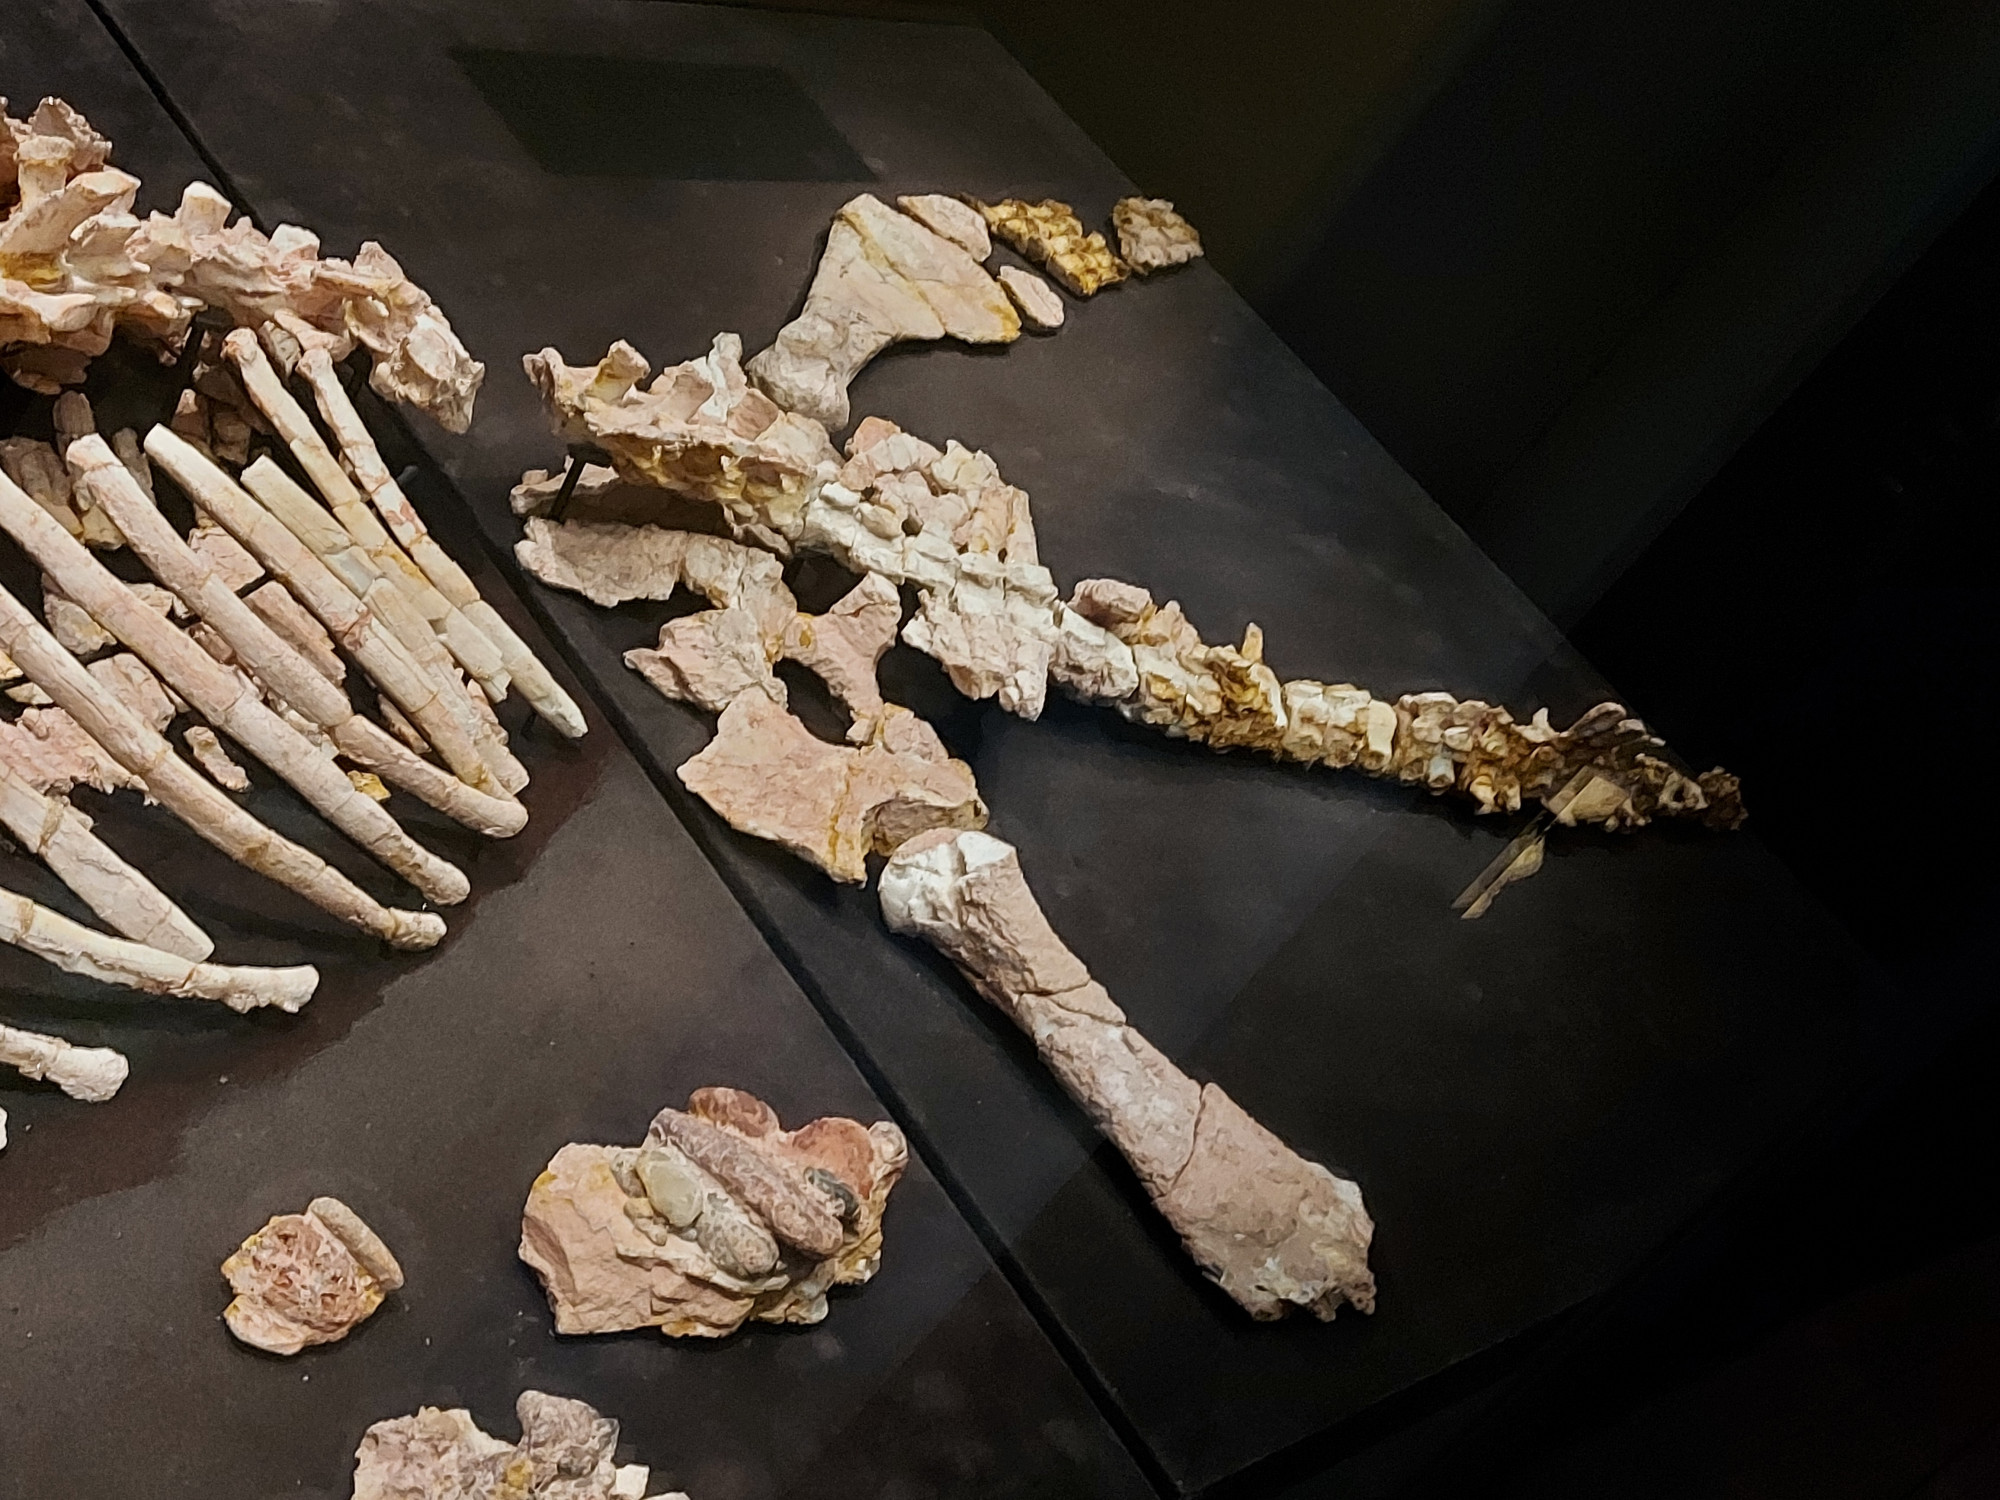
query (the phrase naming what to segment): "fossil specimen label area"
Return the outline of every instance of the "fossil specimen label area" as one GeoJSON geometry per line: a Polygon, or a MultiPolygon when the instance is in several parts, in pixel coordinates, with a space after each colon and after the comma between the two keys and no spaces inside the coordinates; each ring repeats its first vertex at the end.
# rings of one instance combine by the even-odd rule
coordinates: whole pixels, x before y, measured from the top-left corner
{"type": "MultiPolygon", "coordinates": [[[[1557,828],[1542,869],[1469,924],[1450,903],[1522,827],[1403,787],[1190,746],[1054,696],[1036,723],[961,698],[934,663],[899,644],[882,661],[884,695],[924,716],[964,763],[1057,934],[1151,1044],[1310,1160],[1361,1186],[1374,1222],[1375,1314],[1254,1325],[1183,1256],[1136,1177],[1036,1060],[1034,1045],[924,947],[884,931],[877,896],[725,827],[675,775],[715,735],[714,715],[665,699],[624,661],[701,601],[594,603],[515,578],[611,720],[597,802],[528,825],[549,843],[517,884],[488,895],[393,1007],[323,995],[310,1024],[345,1039],[270,1067],[271,1110],[299,1109],[299,1138],[358,1140],[382,1183],[340,1180],[331,1154],[276,1183],[232,1158],[250,1139],[219,1123],[159,1155],[176,1203],[215,1193],[189,1265],[137,1254],[133,1303],[184,1273],[190,1311],[156,1347],[248,1359],[213,1322],[215,1261],[272,1210],[326,1191],[363,1205],[410,1280],[343,1343],[290,1361],[269,1419],[309,1423],[337,1392],[351,1448],[369,1422],[458,1405],[511,1442],[519,1390],[577,1395],[624,1422],[635,1460],[699,1498],[704,1476],[670,1468],[692,1428],[665,1399],[727,1380],[732,1458],[769,1467],[721,1493],[884,1493],[892,1449],[1013,1423],[1073,1422],[1088,1463],[1105,1428],[1087,1407],[1028,1411],[1080,1393],[987,1263],[925,1165],[937,1166],[1093,1375],[1156,1474],[1190,1494],[1337,1429],[1623,1282],[1856,1064],[1877,997],[1839,936],[1749,833],[1617,837],[1557,828]],[[632,1144],[660,1105],[714,1082],[756,1091],[789,1123],[832,1113],[906,1128],[912,1168],[888,1206],[881,1275],[808,1331],[748,1327],[718,1346],[636,1332],[557,1341],[540,1287],[513,1258],[526,1188],[565,1143],[632,1144]],[[717,878],[718,871],[881,1084],[875,1099],[717,878]],[[963,1368],[976,1299],[990,1298],[984,1368],[963,1368]],[[821,1357],[853,1380],[801,1385],[821,1357]],[[847,1440],[876,1420],[883,1450],[847,1440]]],[[[259,216],[339,226],[394,222],[397,254],[492,371],[469,437],[415,428],[435,464],[405,486],[426,516],[455,515],[503,557],[523,535],[506,497],[524,470],[562,462],[518,357],[548,346],[586,366],[622,336],[661,369],[702,356],[720,330],[762,350],[800,310],[834,215],[859,194],[1062,201],[1104,233],[1115,201],[1178,186],[1128,182],[981,31],[695,7],[544,4],[496,20],[477,0],[331,1],[265,24],[215,0],[104,0],[259,216]],[[777,70],[875,179],[633,174],[543,164],[452,57],[470,48],[777,70]]],[[[1274,672],[1397,695],[1442,690],[1568,720],[1612,693],[1202,260],[1198,260],[1063,300],[1061,332],[977,349],[950,339],[895,345],[853,377],[851,414],[987,453],[1032,502],[1039,557],[1063,593],[1093,576],[1137,581],[1223,642],[1259,624],[1274,672]]],[[[149,1212],[168,1182],[66,1209],[65,1230],[4,1252],[63,1285],[63,1259],[149,1212]]],[[[856,580],[793,571],[802,610],[828,612],[856,580]]],[[[1116,1493],[1127,1472],[1110,1466],[1050,1493],[1116,1493]]],[[[27,1347],[4,1315],[5,1381],[27,1347]]],[[[1028,266],[997,241],[990,266],[1028,266]]]]}

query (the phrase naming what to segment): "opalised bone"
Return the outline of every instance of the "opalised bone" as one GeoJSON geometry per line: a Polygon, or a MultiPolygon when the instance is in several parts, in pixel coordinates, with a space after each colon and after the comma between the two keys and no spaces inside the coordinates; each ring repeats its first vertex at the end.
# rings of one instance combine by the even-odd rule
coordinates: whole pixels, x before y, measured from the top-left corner
{"type": "MultiPolygon", "coordinates": [[[[467,1410],[424,1407],[411,1416],[376,1423],[367,1430],[357,1451],[352,1500],[644,1500],[651,1475],[646,1465],[615,1465],[619,1426],[583,1402],[527,1390],[517,1399],[516,1414],[524,1436],[518,1444],[505,1443],[481,1431],[467,1410]]],[[[683,1492],[662,1493],[650,1500],[689,1500],[683,1492]]]]}
{"type": "Polygon", "coordinates": [[[677,769],[680,780],[739,831],[782,844],[841,882],[860,884],[867,878],[866,855],[889,852],[925,828],[982,828],[987,815],[968,766],[949,757],[929,726],[906,709],[892,706],[870,726],[869,740],[858,746],[829,745],[762,692],[742,692],[722,710],[714,740],[677,769]]]}
{"type": "Polygon", "coordinates": [[[978,832],[939,832],[915,838],[892,855],[879,884],[884,917],[894,931],[924,936],[955,962],[976,987],[1032,1037],[1044,1060],[1121,1153],[1206,1275],[1257,1319],[1276,1318],[1300,1306],[1327,1320],[1345,1303],[1372,1312],[1376,1287],[1366,1261],[1373,1228],[1357,1186],[1293,1152],[1241,1110],[1216,1084],[1197,1085],[1147,1042],[1055,934],[1027,886],[1012,846],[978,832]]]}
{"type": "MultiPolygon", "coordinates": [[[[333,740],[342,753],[466,825],[494,837],[509,837],[524,825],[526,813],[519,801],[487,795],[426,760],[355,711],[347,697],[237,596],[214,562],[230,555],[216,545],[199,550],[181,540],[150,500],[123,486],[106,486],[104,506],[130,540],[133,552],[201,619],[213,639],[203,647],[219,644],[282,701],[333,740]]],[[[208,495],[213,503],[229,506],[234,486],[222,472],[182,442],[177,480],[208,495]]],[[[318,561],[267,515],[262,529],[292,546],[281,553],[302,566],[318,561]]],[[[365,668],[389,659],[393,653],[378,642],[356,657],[365,668]]],[[[238,520],[251,525],[260,513],[254,502],[236,491],[238,520]]],[[[345,642],[352,648],[369,633],[360,611],[352,618],[345,642]]],[[[349,599],[336,580],[322,579],[327,598],[349,599]]],[[[465,752],[485,771],[469,741],[465,752]]],[[[241,547],[227,532],[216,529],[234,547],[241,547]]]]}
{"type": "Polygon", "coordinates": [[[767,1104],[740,1090],[710,1087],[692,1095],[687,1111],[663,1110],[638,1149],[574,1144],[563,1147],[536,1181],[525,1206],[520,1254],[544,1282],[560,1334],[585,1334],[656,1326],[669,1336],[720,1337],[751,1321],[812,1324],[826,1317],[828,1288],[866,1282],[880,1266],[882,1210],[907,1161],[907,1145],[895,1125],[827,1117],[786,1133],[767,1104]]]}
{"type": "Polygon", "coordinates": [[[1130,271],[1108,247],[1100,232],[1085,233],[1081,221],[1069,206],[1053,199],[1037,202],[1009,199],[994,204],[976,203],[992,234],[1027,259],[1044,266],[1060,283],[1077,295],[1087,297],[1106,286],[1125,280],[1130,271]]]}
{"type": "Polygon", "coordinates": [[[1119,253],[1127,265],[1142,274],[1182,264],[1204,254],[1199,235],[1168,200],[1132,196],[1120,199],[1113,207],[1111,217],[1119,240],[1119,253]]]}
{"type": "Polygon", "coordinates": [[[783,408],[815,418],[834,430],[848,425],[847,386],[865,364],[893,342],[953,337],[972,343],[1008,342],[1019,336],[1020,320],[1005,293],[961,245],[934,232],[913,216],[893,210],[872,195],[862,193],[838,212],[800,315],[779,332],[772,346],[746,362],[745,373],[783,408]]]}
{"type": "Polygon", "coordinates": [[[341,1340],[378,1308],[385,1294],[403,1285],[402,1270],[378,1236],[340,1199],[316,1197],[303,1213],[274,1216],[224,1261],[220,1269],[235,1295],[222,1316],[231,1333],[243,1342],[281,1356],[295,1355],[307,1347],[341,1340]]]}

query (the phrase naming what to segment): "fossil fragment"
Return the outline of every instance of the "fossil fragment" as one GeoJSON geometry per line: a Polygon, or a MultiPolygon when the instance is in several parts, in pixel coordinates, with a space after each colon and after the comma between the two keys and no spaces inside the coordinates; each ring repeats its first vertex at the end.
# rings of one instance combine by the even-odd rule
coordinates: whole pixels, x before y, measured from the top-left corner
{"type": "Polygon", "coordinates": [[[19,384],[50,394],[81,380],[89,358],[104,351],[117,327],[172,350],[186,337],[193,314],[206,305],[254,327],[276,319],[298,343],[328,348],[339,359],[360,343],[375,356],[370,382],[383,396],[416,404],[452,431],[464,432],[484,370],[461,345],[444,316],[379,245],[366,242],[352,261],[320,258],[317,237],[295,226],[281,226],[267,238],[244,218],[229,223],[231,204],[206,184],[190,184],[173,216],[155,213],[142,222],[131,211],[139,180],[108,166],[110,143],[61,100],[47,99],[23,122],[3,121],[18,200],[0,223],[0,364],[19,384]]]}
{"type": "Polygon", "coordinates": [[[991,254],[990,236],[984,219],[978,210],[963,200],[948,194],[899,195],[896,206],[934,233],[965,250],[977,262],[985,262],[991,254]]]}
{"type": "MultiPolygon", "coordinates": [[[[203,560],[210,572],[232,593],[240,592],[264,576],[264,568],[230,534],[205,515],[201,515],[186,539],[188,547],[203,560]]],[[[152,495],[150,487],[142,485],[150,499],[152,495]]]]}
{"type": "Polygon", "coordinates": [[[235,1296],[224,1311],[224,1321],[236,1339],[271,1353],[290,1357],[309,1346],[339,1341],[373,1313],[386,1295],[403,1285],[402,1269],[377,1235],[339,1199],[318,1197],[302,1213],[274,1216],[224,1261],[220,1269],[235,1296]]]}
{"type": "Polygon", "coordinates": [[[1375,1288],[1366,1260],[1373,1229],[1356,1186],[1292,1151],[1240,1109],[1216,1084],[1197,1085],[1146,1041],[1052,930],[1024,880],[1013,847],[979,832],[939,832],[916,838],[892,855],[880,885],[884,917],[894,931],[924,936],[956,963],[976,987],[1030,1035],[1054,1073],[1119,1149],[1206,1275],[1256,1318],[1276,1318],[1298,1306],[1329,1320],[1345,1302],[1372,1312],[1375,1288]]]}
{"type": "Polygon", "coordinates": [[[847,737],[852,741],[865,741],[886,709],[876,678],[879,661],[894,643],[901,620],[901,598],[894,584],[880,574],[868,573],[827,612],[818,616],[796,613],[781,642],[782,654],[814,672],[849,711],[852,720],[847,737]]]}
{"type": "Polygon", "coordinates": [[[164,731],[179,710],[160,681],[138,657],[128,651],[90,662],[85,670],[139,719],[157,732],[164,731]]]}
{"type": "Polygon", "coordinates": [[[682,782],[740,831],[781,844],[841,882],[864,883],[868,853],[888,853],[925,828],[982,828],[987,814],[969,767],[949,756],[929,725],[906,709],[891,705],[871,726],[868,741],[856,746],[833,745],[816,737],[796,718],[761,692],[744,692],[723,708],[714,739],[676,771],[682,782]]]}
{"type": "Polygon", "coordinates": [[[1052,331],[1061,327],[1066,317],[1064,305],[1059,295],[1038,276],[1014,266],[1004,266],[996,274],[996,278],[1015,305],[1027,326],[1040,331],[1052,331]]]}
{"type": "Polygon", "coordinates": [[[1182,264],[1204,254],[1199,235],[1169,201],[1132,196],[1120,199],[1112,208],[1112,220],[1119,239],[1119,254],[1130,267],[1142,274],[1182,264]]]}
{"type": "Polygon", "coordinates": [[[953,337],[972,343],[1006,343],[1019,336],[1020,320],[1004,292],[962,245],[933,231],[916,217],[893,210],[871,194],[861,194],[838,212],[800,315],[778,333],[772,346],[746,362],[745,373],[782,408],[815,418],[834,430],[848,425],[848,385],[866,363],[893,342],[953,337]]]}
{"type": "MultiPolygon", "coordinates": [[[[95,418],[87,398],[79,391],[67,391],[55,399],[52,416],[56,436],[55,451],[59,457],[66,455],[69,445],[79,437],[96,433],[95,418]]],[[[123,545],[123,539],[114,525],[90,502],[89,497],[72,491],[72,501],[80,526],[79,537],[89,546],[114,550],[123,545]]]]}
{"type": "Polygon", "coordinates": [[[225,790],[240,792],[249,789],[250,781],[244,769],[230,758],[212,729],[205,725],[192,725],[183,734],[191,758],[225,790]]]}
{"type": "MultiPolygon", "coordinates": [[[[433,900],[449,904],[464,899],[470,887],[463,873],[414,842],[381,807],[356,793],[344,776],[318,756],[296,731],[268,707],[246,678],[219,663],[148,605],[15,487],[0,479],[0,525],[54,578],[66,596],[77,600],[165,678],[168,685],[211,722],[282,777],[331,822],[375,858],[411,882],[433,900]]],[[[70,464],[79,481],[99,493],[123,489],[129,503],[145,503],[135,480],[100,437],[79,438],[70,449],[70,464]]],[[[150,725],[156,739],[163,722],[150,725]]]]}
{"type": "Polygon", "coordinates": [[[0,470],[76,536],[82,536],[82,523],[71,502],[70,483],[66,468],[52,446],[35,439],[13,437],[0,440],[0,470]]]}
{"type": "Polygon", "coordinates": [[[281,582],[270,580],[244,596],[244,602],[272,631],[301,656],[329,683],[338,684],[345,679],[345,667],[325,629],[300,605],[281,582]]]}
{"type": "Polygon", "coordinates": [[[31,1080],[47,1080],[56,1084],[66,1095],[84,1102],[105,1102],[114,1096],[128,1075],[130,1066],[124,1056],[109,1048],[77,1047],[59,1038],[0,1024],[0,1064],[12,1067],[31,1080]]]}
{"type": "Polygon", "coordinates": [[[707,1088],[692,1094],[687,1111],[663,1110],[637,1149],[575,1144],[562,1147],[532,1187],[524,1214],[520,1254],[544,1282],[560,1334],[584,1334],[657,1326],[668,1336],[720,1337],[748,1322],[815,1323],[826,1317],[828,1288],[868,1281],[880,1265],[882,1212],[907,1162],[907,1144],[895,1125],[827,1117],[786,1133],[768,1105],[739,1089],[707,1088]]]}
{"type": "Polygon", "coordinates": [[[1032,203],[1012,198],[994,204],[976,203],[992,234],[1027,259],[1045,267],[1064,287],[1084,298],[1129,276],[1128,267],[1110,250],[1100,232],[1085,233],[1081,221],[1069,206],[1051,198],[1032,203]]]}
{"type": "Polygon", "coordinates": [[[615,1465],[619,1427],[585,1403],[528,1389],[517,1400],[516,1413],[523,1435],[519,1444],[509,1444],[483,1433],[466,1410],[423,1407],[414,1415],[376,1423],[368,1429],[357,1451],[352,1500],[689,1500],[681,1491],[647,1496],[652,1471],[644,1464],[615,1465]]]}

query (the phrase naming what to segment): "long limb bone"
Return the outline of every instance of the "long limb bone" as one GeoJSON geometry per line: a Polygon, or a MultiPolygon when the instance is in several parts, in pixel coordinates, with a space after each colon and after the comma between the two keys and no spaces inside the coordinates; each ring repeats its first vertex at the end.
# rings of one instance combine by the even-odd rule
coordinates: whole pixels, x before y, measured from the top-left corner
{"type": "Polygon", "coordinates": [[[59,1086],[66,1095],[87,1102],[104,1102],[113,1097],[129,1073],[129,1064],[123,1056],[112,1049],[77,1047],[59,1038],[0,1024],[0,1065],[11,1066],[31,1080],[47,1079],[59,1086]]]}
{"type": "Polygon", "coordinates": [[[395,538],[438,591],[496,646],[512,684],[520,689],[536,712],[569,738],[581,737],[587,730],[581,711],[519,636],[479,594],[468,575],[433,538],[391,474],[349,398],[325,349],[308,349],[297,365],[311,388],[322,417],[335,436],[354,477],[395,538]]]}
{"type": "Polygon", "coordinates": [[[160,735],[136,718],[65,652],[12,593],[0,588],[0,647],[129,774],[140,779],[148,792],[199,835],[235,859],[297,892],[323,909],[401,948],[431,948],[443,937],[444,923],[436,914],[385,908],[314,854],[273,832],[237,805],[178,756],[160,735]]]}
{"type": "Polygon", "coordinates": [[[0,821],[25,848],[42,858],[52,871],[107,924],[134,941],[196,962],[208,958],[214,942],[174,902],[94,835],[90,819],[63,800],[43,795],[11,768],[0,763],[0,821]]]}
{"type": "Polygon", "coordinates": [[[979,990],[1033,1038],[1038,1051],[1067,1089],[1130,1162],[1147,1192],[1208,1276],[1257,1319],[1277,1318],[1297,1305],[1330,1320],[1344,1302],[1372,1312],[1376,1288],[1366,1260],[1373,1229],[1356,1185],[1301,1157],[1251,1118],[1215,1084],[1198,1085],[1149,1044],[1054,933],[1024,880],[1013,847],[982,833],[936,830],[910,840],[891,857],[879,883],[884,916],[892,930],[924,936],[955,962],[979,990]]]}
{"type": "Polygon", "coordinates": [[[503,737],[477,716],[456,690],[457,672],[449,652],[397,582],[379,569],[375,561],[353,542],[316,501],[267,458],[260,458],[242,473],[242,486],[324,564],[338,581],[357,597],[403,646],[477,748],[482,760],[506,792],[516,792],[527,783],[527,774],[507,749],[503,737]]]}
{"type": "Polygon", "coordinates": [[[524,825],[527,811],[517,800],[489,796],[415,754],[402,742],[354,711],[348,697],[218,577],[208,559],[181,539],[152,502],[124,487],[107,485],[103,504],[137,555],[155,575],[220,636],[246,668],[279,699],[324,731],[347,757],[469,827],[493,837],[509,837],[524,825]]]}
{"type": "MultiPolygon", "coordinates": [[[[0,483],[0,524],[63,589],[161,675],[162,679],[201,715],[277,773],[341,831],[436,902],[452,905],[470,893],[465,875],[412,840],[380,806],[356,791],[341,771],[316,752],[296,731],[267,707],[248,680],[221,664],[135,595],[27,497],[9,484],[0,483]]],[[[107,492],[121,492],[128,503],[145,498],[130,473],[101,438],[91,435],[72,442],[69,461],[79,486],[101,509],[107,492]]]]}
{"type": "Polygon", "coordinates": [[[11,891],[0,889],[0,940],[23,949],[65,970],[152,995],[217,1000],[239,1013],[267,1006],[294,1013],[312,997],[319,973],[309,965],[281,968],[221,965],[194,961],[138,943],[101,934],[11,891]]]}
{"type": "Polygon", "coordinates": [[[461,780],[497,799],[511,799],[486,762],[465,723],[470,709],[458,707],[458,696],[433,683],[399,640],[376,622],[372,614],[314,553],[208,458],[165,427],[155,426],[145,438],[145,451],[194,501],[288,587],[394,703],[410,716],[461,780]]]}

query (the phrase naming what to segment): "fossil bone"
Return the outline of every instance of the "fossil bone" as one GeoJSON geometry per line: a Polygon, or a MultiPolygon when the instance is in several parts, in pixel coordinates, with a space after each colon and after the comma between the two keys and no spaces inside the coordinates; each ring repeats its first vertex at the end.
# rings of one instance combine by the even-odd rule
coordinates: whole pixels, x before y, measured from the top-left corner
{"type": "Polygon", "coordinates": [[[1216,1084],[1198,1085],[1152,1047],[1052,930],[1024,880],[1013,847],[982,833],[938,831],[914,839],[892,855],[879,884],[884,918],[894,931],[923,936],[953,960],[980,991],[1032,1037],[1043,1059],[1123,1155],[1204,1272],[1254,1317],[1269,1320],[1300,1306],[1327,1320],[1345,1303],[1372,1312],[1376,1288],[1366,1260],[1373,1229],[1356,1185],[1299,1156],[1242,1111],[1216,1084]]]}
{"type": "MultiPolygon", "coordinates": [[[[508,837],[524,826],[526,811],[515,799],[490,796],[421,758],[401,742],[353,711],[351,701],[235,594],[209,563],[212,552],[199,553],[181,541],[154,505],[120,486],[109,486],[105,502],[136,553],[228,647],[263,684],[325,734],[347,756],[466,825],[494,837],[508,837]]],[[[158,428],[174,462],[168,471],[204,505],[235,509],[240,523],[264,534],[282,556],[303,569],[318,561],[210,462],[158,428]]],[[[321,570],[321,595],[350,627],[342,637],[364,668],[400,663],[392,648],[373,636],[364,611],[353,610],[351,597],[321,570]]],[[[464,753],[484,773],[485,765],[467,739],[464,753]]],[[[419,691],[414,671],[401,685],[406,693],[419,691]]],[[[456,723],[441,712],[433,722],[456,723]]]]}
{"type": "Polygon", "coordinates": [[[1052,331],[1061,327],[1065,320],[1066,311],[1060,296],[1038,276],[1014,266],[1004,266],[996,274],[996,278],[1015,305],[1027,327],[1042,331],[1052,331]]]}
{"type": "MultiPolygon", "coordinates": [[[[288,782],[326,818],[380,862],[409,880],[431,900],[449,904],[465,899],[470,886],[462,872],[413,841],[379,805],[362,796],[265,703],[246,678],[219,663],[135,595],[16,487],[0,480],[0,525],[56,580],[66,596],[81,603],[99,623],[111,629],[200,714],[288,782]]],[[[93,435],[75,441],[68,460],[80,487],[100,495],[122,489],[128,504],[146,504],[134,478],[102,439],[93,435]]]]}
{"type": "Polygon", "coordinates": [[[991,255],[990,236],[984,219],[978,210],[960,199],[944,194],[900,195],[896,201],[897,207],[934,233],[965,250],[977,262],[985,262],[991,255]]]}
{"type": "MultiPolygon", "coordinates": [[[[585,1403],[528,1389],[519,1396],[515,1410],[523,1435],[519,1444],[509,1444],[483,1433],[466,1409],[421,1408],[415,1415],[375,1423],[368,1429],[357,1451],[352,1500],[645,1500],[652,1472],[646,1465],[617,1465],[614,1459],[619,1427],[585,1403]]],[[[689,1500],[683,1492],[662,1492],[649,1500],[689,1500]]]]}
{"type": "Polygon", "coordinates": [[[1067,204],[1047,199],[1032,203],[1014,198],[991,204],[975,202],[992,234],[1024,257],[1046,268],[1064,287],[1084,298],[1129,276],[1129,268],[1110,250],[1100,232],[1085,233],[1081,221],[1067,204]]]}
{"type": "Polygon", "coordinates": [[[227,754],[213,730],[205,725],[188,726],[183,735],[190,757],[225,790],[239,792],[247,790],[250,784],[247,772],[227,754]]]}
{"type": "Polygon", "coordinates": [[[1131,196],[1117,200],[1111,216],[1119,241],[1119,252],[1125,263],[1141,275],[1185,263],[1204,254],[1198,234],[1167,200],[1131,196]]]}
{"type": "Polygon", "coordinates": [[[174,753],[170,745],[107,692],[43,629],[13,595],[0,588],[0,646],[103,750],[192,830],[236,860],[289,887],[327,911],[402,948],[432,947],[443,936],[443,922],[434,914],[384,908],[316,856],[272,831],[240,808],[174,753]]]}
{"type": "Polygon", "coordinates": [[[768,1104],[738,1089],[710,1088],[695,1092],[686,1111],[663,1109],[637,1149],[575,1144],[563,1146],[532,1187],[524,1213],[520,1254],[543,1281],[561,1334],[583,1334],[653,1326],[670,1336],[720,1337],[748,1322],[815,1323],[826,1317],[829,1287],[866,1282],[880,1266],[882,1210],[907,1161],[907,1144],[895,1125],[826,1117],[786,1133],[768,1104]]]}
{"type": "Polygon", "coordinates": [[[772,346],[746,362],[745,373],[781,407],[815,418],[834,430],[848,425],[848,384],[866,363],[893,342],[953,337],[972,343],[1006,343],[1019,336],[1020,320],[1007,296],[962,245],[933,231],[913,215],[897,212],[870,194],[861,194],[838,210],[801,314],[779,331],[772,346]]]}
{"type": "Polygon", "coordinates": [[[244,603],[276,635],[309,663],[314,670],[332,684],[338,685],[345,680],[345,666],[323,626],[302,607],[281,582],[270,580],[243,596],[244,603]]]}
{"type": "Polygon", "coordinates": [[[114,1096],[129,1074],[129,1064],[121,1054],[109,1048],[77,1047],[59,1038],[0,1024],[0,1065],[11,1066],[28,1079],[53,1081],[67,1096],[86,1102],[105,1102],[114,1096]]]}
{"type": "Polygon", "coordinates": [[[302,1213],[274,1216],[224,1261],[220,1269],[234,1294],[223,1315],[232,1334],[244,1343],[283,1356],[295,1355],[309,1346],[340,1341],[377,1309],[385,1295],[403,1285],[403,1271],[377,1235],[348,1207],[336,1198],[318,1197],[302,1213]]]}

